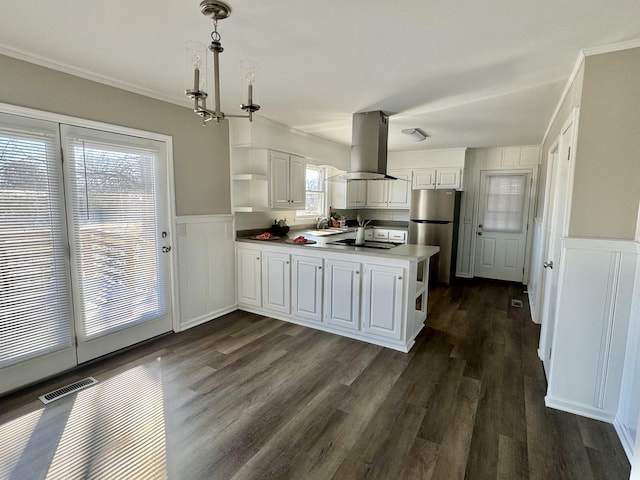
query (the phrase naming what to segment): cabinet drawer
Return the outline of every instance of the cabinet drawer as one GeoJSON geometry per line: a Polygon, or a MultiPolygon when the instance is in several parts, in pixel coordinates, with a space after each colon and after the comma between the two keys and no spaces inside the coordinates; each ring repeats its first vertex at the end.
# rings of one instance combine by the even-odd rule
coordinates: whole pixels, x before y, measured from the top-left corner
{"type": "Polygon", "coordinates": [[[388,231],[388,237],[390,241],[395,242],[400,242],[405,243],[406,241],[406,236],[407,232],[405,231],[395,231],[392,230],[388,231]]]}
{"type": "Polygon", "coordinates": [[[373,236],[374,240],[389,240],[389,232],[388,230],[380,229],[374,229],[374,231],[373,236]]]}

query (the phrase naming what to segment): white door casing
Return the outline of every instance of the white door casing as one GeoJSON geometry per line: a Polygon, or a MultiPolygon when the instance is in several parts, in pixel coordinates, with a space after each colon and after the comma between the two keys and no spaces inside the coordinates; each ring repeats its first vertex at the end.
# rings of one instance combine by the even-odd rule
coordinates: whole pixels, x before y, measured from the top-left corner
{"type": "Polygon", "coordinates": [[[576,139],[574,134],[579,112],[575,109],[562,127],[557,143],[557,159],[551,173],[549,194],[547,199],[549,207],[545,209],[545,245],[543,283],[541,305],[542,319],[539,350],[547,376],[550,376],[552,346],[557,307],[557,297],[559,286],[559,271],[562,249],[562,240],[567,234],[569,218],[570,198],[573,171],[575,144],[576,139]]]}
{"type": "Polygon", "coordinates": [[[528,228],[529,209],[532,178],[531,170],[490,170],[480,172],[480,183],[476,235],[476,247],[474,276],[518,282],[523,282],[528,228]]]}

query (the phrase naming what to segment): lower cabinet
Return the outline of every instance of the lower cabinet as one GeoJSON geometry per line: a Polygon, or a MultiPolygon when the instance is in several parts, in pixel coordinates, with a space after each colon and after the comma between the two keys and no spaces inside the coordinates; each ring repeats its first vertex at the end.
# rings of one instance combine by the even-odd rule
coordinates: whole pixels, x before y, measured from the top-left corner
{"type": "Polygon", "coordinates": [[[298,317],[313,322],[319,323],[323,322],[322,309],[323,275],[323,262],[322,258],[294,255],[293,260],[292,301],[292,313],[294,317],[298,317]]]}
{"type": "Polygon", "coordinates": [[[360,278],[361,264],[356,262],[328,259],[325,264],[324,299],[324,315],[326,324],[344,329],[356,331],[360,329],[359,319],[360,315],[360,278]]]}
{"type": "Polygon", "coordinates": [[[262,255],[261,250],[241,247],[237,247],[237,297],[238,304],[258,307],[262,307],[262,298],[261,259],[262,255]]]}
{"type": "Polygon", "coordinates": [[[278,252],[262,251],[262,292],[263,308],[282,313],[289,314],[291,309],[291,274],[290,255],[278,252]]]}
{"type": "Polygon", "coordinates": [[[363,314],[363,330],[367,333],[396,339],[400,339],[402,334],[403,292],[404,294],[403,268],[390,266],[367,264],[364,269],[363,314]]]}

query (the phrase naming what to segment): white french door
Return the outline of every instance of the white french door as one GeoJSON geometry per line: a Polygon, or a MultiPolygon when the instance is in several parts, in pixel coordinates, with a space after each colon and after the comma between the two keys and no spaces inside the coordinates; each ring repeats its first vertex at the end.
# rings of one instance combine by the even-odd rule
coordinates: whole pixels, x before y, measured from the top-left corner
{"type": "Polygon", "coordinates": [[[76,364],[67,249],[67,240],[62,177],[58,124],[0,113],[0,393],[6,392],[69,368],[76,364]]]}
{"type": "Polygon", "coordinates": [[[61,125],[71,252],[72,277],[76,324],[78,363],[84,362],[171,330],[170,259],[168,252],[169,225],[167,207],[166,153],[161,142],[77,127],[61,125]]]}
{"type": "Polygon", "coordinates": [[[0,394],[68,369],[75,365],[168,331],[172,329],[169,189],[166,142],[72,126],[14,115],[0,113],[0,394]]]}
{"type": "Polygon", "coordinates": [[[520,282],[523,282],[531,185],[531,171],[482,171],[480,178],[480,199],[479,204],[474,275],[480,277],[520,282]]]}

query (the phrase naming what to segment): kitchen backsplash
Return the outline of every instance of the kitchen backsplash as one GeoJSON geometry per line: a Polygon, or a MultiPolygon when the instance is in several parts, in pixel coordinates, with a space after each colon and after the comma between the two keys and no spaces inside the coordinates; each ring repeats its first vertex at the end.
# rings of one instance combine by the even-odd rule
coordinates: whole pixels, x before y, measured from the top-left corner
{"type": "MultiPolygon", "coordinates": [[[[262,212],[242,212],[236,213],[236,230],[245,230],[266,228],[272,224],[274,218],[281,219],[287,218],[287,223],[290,227],[311,225],[316,222],[306,219],[296,219],[295,211],[282,211],[271,210],[262,212]]],[[[364,218],[373,220],[378,224],[385,221],[396,222],[409,222],[409,210],[375,209],[364,209],[360,210],[338,209],[339,213],[346,216],[348,220],[355,220],[358,213],[364,218]]]]}

